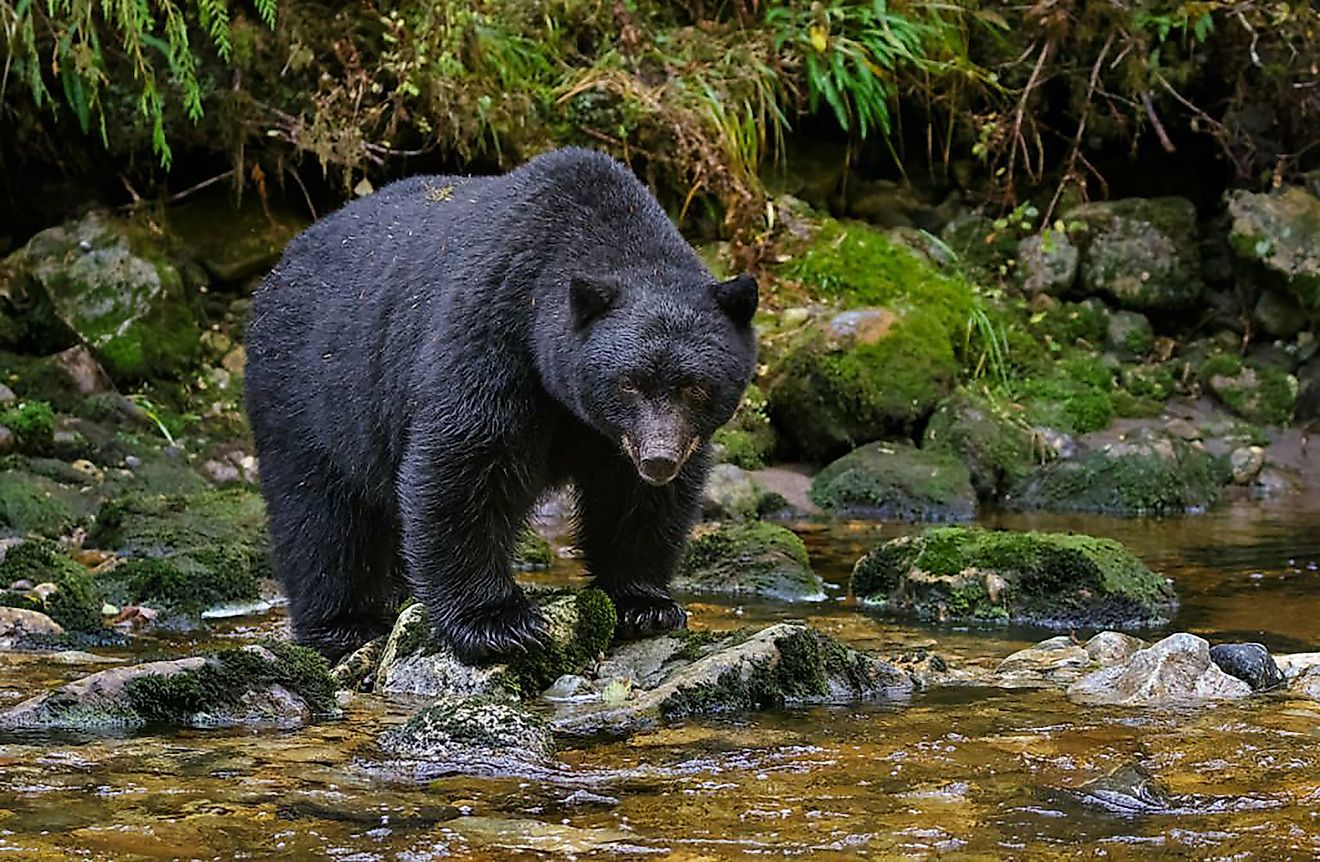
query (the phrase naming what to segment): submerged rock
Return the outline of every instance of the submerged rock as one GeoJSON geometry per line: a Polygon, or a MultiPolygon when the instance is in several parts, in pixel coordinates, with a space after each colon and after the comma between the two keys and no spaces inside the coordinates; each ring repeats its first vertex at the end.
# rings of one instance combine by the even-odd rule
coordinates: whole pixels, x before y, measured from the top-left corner
{"type": "Polygon", "coordinates": [[[828,465],[813,480],[811,494],[812,501],[834,514],[918,521],[952,521],[969,520],[975,515],[976,497],[967,468],[960,460],[946,452],[919,450],[906,443],[875,442],[862,447],[828,465]]]}
{"type": "Polygon", "coordinates": [[[1133,654],[1125,663],[1095,671],[1068,687],[1069,696],[1086,703],[1149,707],[1175,707],[1250,696],[1252,689],[1247,683],[1224,672],[1211,660],[1209,644],[1203,639],[1187,633],[1177,633],[1133,654]]]}
{"type": "Polygon", "coordinates": [[[499,770],[502,766],[549,763],[554,751],[554,742],[547,722],[515,702],[487,697],[444,697],[414,715],[404,724],[381,735],[378,743],[385,752],[409,759],[443,762],[461,770],[499,770]]]}
{"type": "Polygon", "coordinates": [[[825,599],[822,580],[811,568],[804,544],[795,534],[783,527],[758,521],[717,527],[697,534],[688,545],[672,585],[675,591],[697,594],[741,595],[790,601],[821,601],[825,599]]]}
{"type": "Polygon", "coordinates": [[[550,724],[556,732],[573,735],[620,734],[651,726],[664,719],[712,713],[741,713],[808,703],[850,703],[904,697],[913,687],[910,675],[880,660],[849,649],[828,636],[800,624],[782,623],[751,633],[668,635],[622,646],[595,670],[596,681],[612,680],[624,696],[560,705],[550,724]]]}
{"type": "Polygon", "coordinates": [[[1065,222],[1081,222],[1086,228],[1071,235],[1081,245],[1080,282],[1086,293],[1103,293],[1125,309],[1139,310],[1185,308],[1195,304],[1203,289],[1195,206],[1184,198],[1166,197],[1162,198],[1137,198],[1084,204],[1063,214],[1065,222]]]}
{"type": "Polygon", "coordinates": [[[1060,628],[1079,626],[1128,627],[1162,622],[1177,604],[1171,585],[1115,541],[1075,534],[994,532],[972,528],[942,527],[884,542],[858,561],[851,576],[850,591],[865,603],[935,621],[1021,622],[1060,628]]]}
{"type": "Polygon", "coordinates": [[[1210,659],[1223,671],[1249,684],[1253,691],[1264,691],[1283,685],[1286,681],[1283,674],[1265,646],[1258,643],[1218,644],[1210,649],[1210,659]]]}
{"type": "Polygon", "coordinates": [[[324,660],[312,650],[270,640],[263,645],[252,645],[222,651],[212,656],[197,656],[110,669],[64,685],[0,712],[0,727],[84,729],[141,727],[156,724],[198,727],[249,725],[301,726],[317,718],[338,716],[333,684],[324,660]]]}

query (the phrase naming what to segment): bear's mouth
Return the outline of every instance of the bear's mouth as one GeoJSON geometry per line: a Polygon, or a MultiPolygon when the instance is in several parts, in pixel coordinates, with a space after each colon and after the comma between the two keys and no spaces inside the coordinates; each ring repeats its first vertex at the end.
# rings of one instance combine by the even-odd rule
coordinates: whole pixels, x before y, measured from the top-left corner
{"type": "Polygon", "coordinates": [[[634,438],[624,433],[621,438],[621,447],[633,462],[641,479],[649,484],[657,487],[666,485],[676,477],[690,456],[698,447],[701,441],[700,437],[693,436],[681,450],[676,450],[672,447],[660,445],[648,445],[640,446],[634,438]]]}

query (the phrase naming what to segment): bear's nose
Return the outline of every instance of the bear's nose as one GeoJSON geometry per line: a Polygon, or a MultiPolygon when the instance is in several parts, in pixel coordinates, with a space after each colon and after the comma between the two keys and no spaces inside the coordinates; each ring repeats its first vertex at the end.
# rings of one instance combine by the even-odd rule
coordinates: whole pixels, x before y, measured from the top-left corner
{"type": "Polygon", "coordinates": [[[673,479],[679,470],[679,464],[677,460],[667,457],[652,457],[643,459],[639,465],[639,471],[643,479],[654,485],[664,485],[673,479]]]}

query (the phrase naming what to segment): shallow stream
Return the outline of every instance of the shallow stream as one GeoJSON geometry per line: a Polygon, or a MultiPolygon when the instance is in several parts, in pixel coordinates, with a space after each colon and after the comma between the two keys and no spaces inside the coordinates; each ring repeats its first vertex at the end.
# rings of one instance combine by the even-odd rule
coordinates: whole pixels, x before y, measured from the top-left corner
{"type": "MultiPolygon", "coordinates": [[[[0,738],[0,859],[243,858],[394,860],[577,857],[701,859],[787,857],[835,859],[949,856],[960,858],[1313,858],[1320,855],[1320,703],[1264,694],[1239,704],[1182,713],[1079,707],[1057,691],[948,688],[916,693],[908,701],[865,708],[812,708],[729,719],[690,720],[620,741],[562,747],[559,768],[520,776],[422,775],[386,761],[372,743],[382,729],[407,717],[407,707],[358,695],[343,720],[296,731],[199,732],[90,738],[40,736],[0,738]]],[[[1320,498],[1226,505],[1204,515],[1150,521],[1058,516],[988,515],[986,523],[1017,528],[1074,529],[1117,538],[1177,583],[1182,608],[1166,630],[1192,631],[1212,641],[1259,640],[1278,653],[1320,649],[1320,498]]],[[[929,627],[879,618],[838,598],[819,606],[691,604],[693,627],[726,627],[802,617],[856,646],[885,653],[925,646],[954,663],[991,663],[1050,634],[1039,630],[929,627]]],[[[897,525],[855,524],[804,533],[817,567],[841,596],[851,562],[873,541],[908,529],[897,525]]],[[[141,638],[128,650],[99,652],[136,661],[167,657],[284,630],[279,611],[214,627],[205,637],[141,638]]],[[[0,707],[99,668],[56,664],[36,654],[0,654],[0,707]]],[[[574,564],[566,561],[536,580],[575,582],[574,564]]]]}

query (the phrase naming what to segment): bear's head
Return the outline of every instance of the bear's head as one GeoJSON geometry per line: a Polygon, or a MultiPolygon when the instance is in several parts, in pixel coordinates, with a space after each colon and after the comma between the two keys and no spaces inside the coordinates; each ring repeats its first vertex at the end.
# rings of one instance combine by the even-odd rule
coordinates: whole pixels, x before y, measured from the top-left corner
{"type": "Polygon", "coordinates": [[[621,277],[577,276],[569,280],[573,380],[565,381],[574,392],[570,404],[579,418],[618,444],[632,461],[643,481],[661,486],[675,479],[691,455],[722,425],[730,419],[755,371],[756,343],[751,323],[759,299],[755,278],[747,274],[722,282],[711,279],[685,284],[672,280],[659,284],[652,275],[639,285],[621,277]]]}

